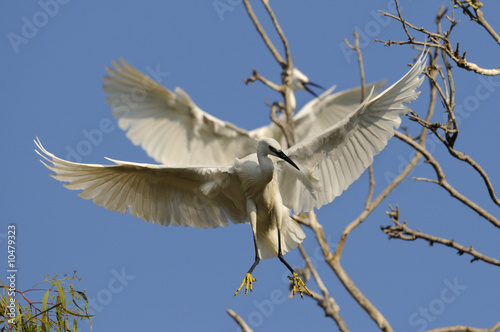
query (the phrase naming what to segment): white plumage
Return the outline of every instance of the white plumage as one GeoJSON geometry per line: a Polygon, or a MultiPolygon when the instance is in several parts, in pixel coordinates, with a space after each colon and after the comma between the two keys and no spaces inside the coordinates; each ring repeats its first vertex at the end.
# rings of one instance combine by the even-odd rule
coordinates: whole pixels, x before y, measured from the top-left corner
{"type": "MultiPolygon", "coordinates": [[[[188,165],[229,165],[237,158],[241,158],[255,152],[256,146],[255,140],[268,137],[273,138],[283,146],[286,146],[285,138],[280,128],[274,123],[249,131],[219,119],[201,110],[181,88],[177,87],[173,93],[137,70],[122,59],[121,63],[113,62],[115,69],[106,68],[109,76],[104,77],[105,84],[103,88],[108,94],[107,101],[121,129],[125,130],[129,139],[136,145],[141,145],[148,155],[160,163],[171,166],[188,165]],[[204,150],[203,154],[197,153],[204,150]]],[[[361,87],[331,94],[336,86],[332,87],[305,105],[294,117],[296,143],[322,131],[344,118],[361,103],[361,87]]],[[[295,68],[292,83],[294,90],[305,90],[310,83],[308,78],[295,68]]],[[[374,87],[377,92],[384,86],[383,82],[367,85],[368,92],[374,87]]]]}
{"type": "MultiPolygon", "coordinates": [[[[373,157],[383,149],[401,122],[401,116],[410,109],[406,105],[418,97],[417,89],[423,81],[421,74],[427,59],[422,55],[410,71],[402,78],[377,96],[373,96],[373,89],[365,100],[335,124],[283,151],[279,143],[271,138],[255,139],[250,135],[199,110],[180,89],[175,95],[155,85],[143,102],[144,112],[161,113],[160,104],[167,108],[170,103],[186,107],[178,119],[180,131],[190,135],[207,135],[209,126],[213,141],[205,144],[206,150],[199,146],[200,140],[185,140],[180,143],[189,142],[202,158],[216,154],[209,162],[220,163],[226,162],[225,166],[173,166],[142,164],[110,160],[116,164],[108,166],[76,163],[63,160],[50,153],[37,141],[38,153],[53,165],[45,165],[57,174],[51,175],[59,181],[68,182],[65,187],[74,190],[83,190],[79,195],[85,199],[93,199],[95,203],[112,211],[127,212],[144,220],[164,225],[178,225],[207,228],[227,225],[229,220],[235,223],[250,221],[254,235],[256,259],[244,280],[249,285],[252,281],[251,273],[261,258],[279,257],[291,271],[299,288],[302,281],[281,256],[296,247],[305,237],[303,231],[289,216],[290,209],[296,213],[308,212],[330,202],[358,178],[373,161],[373,157]],[[234,157],[234,152],[243,149],[247,155],[240,159],[234,157]],[[223,147],[223,141],[233,144],[229,150],[223,147]],[[189,120],[187,114],[198,117],[196,121],[189,120]],[[203,123],[197,128],[193,128],[192,123],[203,123]],[[227,154],[233,159],[227,163],[227,154]],[[218,139],[221,134],[225,139],[218,139]]],[[[148,123],[152,120],[141,117],[139,123],[134,123],[138,109],[125,116],[126,110],[115,104],[113,110],[124,128],[133,124],[129,134],[141,131],[141,121],[148,123]]],[[[166,158],[164,151],[155,152],[155,140],[142,140],[148,152],[159,158],[166,158]]],[[[113,92],[119,90],[121,78],[113,77],[113,92]]],[[[121,76],[136,79],[136,75],[122,72],[121,76]]],[[[302,118],[299,112],[295,119],[300,122],[302,118]]],[[[171,120],[163,118],[158,121],[166,123],[171,120]]],[[[125,82],[122,89],[127,90],[129,86],[125,82]]],[[[129,71],[134,72],[133,68],[125,66],[129,71]]]]}

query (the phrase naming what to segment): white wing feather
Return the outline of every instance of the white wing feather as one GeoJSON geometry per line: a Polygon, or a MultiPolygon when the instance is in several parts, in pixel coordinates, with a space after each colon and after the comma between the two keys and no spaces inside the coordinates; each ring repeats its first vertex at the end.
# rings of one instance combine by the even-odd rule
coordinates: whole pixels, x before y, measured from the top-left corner
{"type": "Polygon", "coordinates": [[[102,165],[74,163],[60,159],[47,151],[37,139],[36,144],[41,152],[35,151],[52,165],[42,162],[48,168],[57,174],[50,175],[59,181],[70,182],[63,186],[72,190],[84,190],[78,195],[85,199],[93,199],[94,203],[111,211],[118,211],[125,214],[129,210],[130,214],[143,220],[167,226],[172,225],[190,226],[200,228],[211,228],[228,225],[228,220],[237,223],[245,222],[247,217],[244,209],[245,201],[241,194],[238,176],[232,176],[231,167],[192,167],[182,168],[114,161],[118,165],[102,165]]]}
{"type": "Polygon", "coordinates": [[[129,138],[136,145],[140,145],[153,158],[160,163],[167,165],[231,165],[236,157],[242,157],[255,152],[257,144],[254,139],[249,136],[248,132],[235,126],[230,123],[222,121],[201,110],[182,89],[176,88],[174,93],[143,74],[121,59],[121,63],[113,62],[115,69],[107,68],[108,76],[104,77],[105,84],[103,88],[108,94],[106,100],[112,109],[112,114],[117,118],[120,128],[126,131],[129,138]]]}
{"type": "Polygon", "coordinates": [[[411,70],[397,82],[377,96],[373,97],[373,90],[363,103],[341,121],[318,134],[297,144],[284,152],[301,168],[302,172],[286,166],[280,161],[279,183],[284,205],[298,213],[307,212],[330,202],[344,191],[350,184],[356,180],[373,161],[373,157],[383,149],[401,123],[401,117],[410,109],[405,105],[415,100],[420,93],[416,90],[421,84],[423,80],[422,74],[427,58],[422,54],[411,70]]]}
{"type": "MultiPolygon", "coordinates": [[[[280,128],[273,123],[248,132],[229,123],[218,119],[200,109],[181,88],[176,88],[174,93],[159,84],[134,68],[121,58],[121,63],[113,62],[114,69],[106,68],[108,76],[104,77],[104,90],[108,93],[107,102],[111,106],[113,115],[117,118],[120,128],[127,132],[127,136],[136,145],[141,145],[148,155],[160,163],[173,166],[190,165],[230,165],[235,158],[241,158],[256,151],[256,139],[271,137],[276,139],[282,146],[286,146],[286,140],[280,128]],[[203,154],[195,153],[203,150],[203,154]]],[[[296,142],[301,141],[329,127],[342,119],[359,105],[361,97],[361,87],[332,94],[334,86],[305,105],[295,116],[295,126],[296,142]]],[[[374,87],[378,90],[383,86],[383,82],[367,85],[368,90],[374,87]]]]}
{"type": "MultiPolygon", "coordinates": [[[[361,104],[361,87],[358,87],[342,91],[331,94],[332,87],[306,104],[294,117],[296,142],[302,141],[317,134],[344,119],[355,109],[361,104]]],[[[376,96],[385,85],[384,81],[365,85],[365,91],[369,92],[374,88],[376,96]]]]}

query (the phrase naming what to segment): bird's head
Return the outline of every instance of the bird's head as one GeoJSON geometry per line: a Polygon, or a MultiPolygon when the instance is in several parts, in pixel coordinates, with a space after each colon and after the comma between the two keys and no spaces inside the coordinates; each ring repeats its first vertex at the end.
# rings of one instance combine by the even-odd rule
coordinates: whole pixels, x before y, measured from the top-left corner
{"type": "Polygon", "coordinates": [[[318,97],[318,95],[308,87],[308,85],[316,87],[324,90],[326,89],[316,83],[310,82],[310,81],[308,77],[299,70],[297,68],[293,68],[292,75],[292,85],[291,87],[293,91],[304,90],[305,90],[312,94],[313,96],[318,97]]]}
{"type": "Polygon", "coordinates": [[[298,166],[283,152],[280,144],[275,140],[271,138],[266,138],[259,141],[258,148],[257,150],[259,154],[268,155],[272,155],[284,160],[298,170],[299,170],[298,166]]]}

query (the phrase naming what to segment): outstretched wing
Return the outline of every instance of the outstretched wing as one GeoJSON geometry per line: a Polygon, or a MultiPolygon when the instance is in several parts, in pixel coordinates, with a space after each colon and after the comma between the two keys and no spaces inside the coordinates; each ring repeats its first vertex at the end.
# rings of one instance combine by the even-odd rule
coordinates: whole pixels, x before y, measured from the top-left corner
{"type": "Polygon", "coordinates": [[[228,219],[236,223],[245,222],[246,215],[242,209],[245,205],[244,200],[239,189],[238,177],[232,175],[229,167],[189,167],[185,168],[123,162],[111,160],[117,165],[103,165],[75,163],[60,159],[46,150],[37,138],[35,143],[40,151],[35,151],[52,165],[42,162],[48,168],[56,173],[50,175],[59,181],[70,182],[63,186],[72,190],[84,190],[78,195],[85,199],[92,199],[95,204],[103,206],[109,210],[125,213],[129,210],[131,215],[138,217],[144,220],[166,226],[170,225],[190,226],[200,228],[212,228],[228,225],[228,219]]]}
{"type": "Polygon", "coordinates": [[[121,63],[113,62],[115,69],[107,68],[108,76],[104,77],[105,84],[103,88],[108,94],[106,100],[112,109],[112,113],[118,121],[120,128],[126,131],[129,138],[135,145],[139,145],[153,158],[160,163],[167,165],[231,165],[236,157],[243,157],[256,151],[257,144],[254,139],[249,136],[247,131],[241,129],[230,123],[220,120],[201,110],[182,89],[176,87],[175,92],[170,91],[137,70],[121,58],[121,63]]]}
{"type": "MultiPolygon", "coordinates": [[[[302,141],[321,132],[326,129],[344,119],[355,109],[361,104],[361,87],[354,88],[338,92],[331,94],[331,90],[328,90],[316,98],[308,102],[294,117],[296,142],[302,141]]],[[[385,81],[378,82],[366,85],[365,91],[370,92],[373,88],[376,92],[376,96],[385,85],[385,81]]]]}
{"type": "Polygon", "coordinates": [[[373,90],[363,103],[341,121],[318,134],[297,144],[284,152],[302,169],[302,174],[290,167],[279,166],[281,170],[279,182],[284,204],[296,212],[307,212],[330,202],[344,191],[350,184],[356,180],[373,161],[373,157],[383,149],[401,123],[401,117],[410,109],[405,105],[418,98],[419,92],[415,90],[420,86],[423,80],[421,74],[426,63],[426,58],[423,53],[410,71],[397,82],[377,96],[373,97],[373,90]]]}
{"type": "MultiPolygon", "coordinates": [[[[295,131],[295,141],[299,142],[317,134],[344,119],[355,109],[361,104],[361,87],[357,87],[332,94],[336,86],[334,85],[316,98],[312,99],[298,111],[294,117],[295,131]]],[[[275,123],[270,124],[250,131],[250,136],[257,138],[273,138],[279,142],[282,146],[286,146],[286,140],[282,131],[275,123]]],[[[370,91],[373,87],[377,94],[385,85],[384,81],[370,84],[365,87],[366,91],[370,91]]],[[[283,114],[280,118],[284,118],[283,114]]]]}

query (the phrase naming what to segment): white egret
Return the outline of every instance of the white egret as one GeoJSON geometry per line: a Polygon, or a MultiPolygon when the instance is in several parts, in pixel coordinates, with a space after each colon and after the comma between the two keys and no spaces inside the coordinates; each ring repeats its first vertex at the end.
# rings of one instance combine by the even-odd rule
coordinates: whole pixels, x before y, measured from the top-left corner
{"type": "MultiPolygon", "coordinates": [[[[104,77],[105,84],[103,88],[108,94],[107,101],[120,126],[135,145],[141,145],[148,155],[160,163],[173,166],[192,165],[229,165],[237,158],[241,158],[255,152],[255,139],[270,137],[278,141],[283,147],[287,144],[281,129],[274,123],[256,129],[249,132],[230,123],[221,120],[201,110],[181,88],[177,88],[172,92],[137,70],[122,59],[121,63],[113,62],[115,69],[106,68],[109,76],[104,77]]],[[[359,105],[361,100],[361,87],[331,94],[336,86],[332,87],[308,103],[294,116],[295,126],[295,140],[299,142],[320,132],[343,119],[359,105]]],[[[308,90],[309,79],[297,69],[293,69],[292,86],[294,90],[308,90]]],[[[379,90],[384,86],[383,82],[367,85],[367,92],[372,89],[379,90]]]]}
{"type": "MultiPolygon", "coordinates": [[[[43,164],[56,173],[51,176],[60,181],[68,182],[65,187],[72,190],[84,190],[78,195],[85,199],[93,199],[94,203],[112,211],[127,212],[144,220],[166,226],[170,224],[205,228],[209,227],[226,226],[229,219],[234,223],[250,222],[254,238],[255,260],[235,294],[245,285],[245,294],[252,289],[252,272],[261,259],[278,256],[291,272],[295,290],[308,291],[301,279],[282,256],[303,241],[305,235],[300,226],[289,217],[290,209],[297,213],[308,212],[330,202],[358,178],[373,161],[373,157],[383,149],[401,122],[401,116],[410,108],[404,105],[416,99],[419,94],[416,90],[423,81],[422,73],[426,60],[423,53],[411,70],[397,82],[377,96],[373,96],[373,89],[364,102],[336,124],[310,137],[283,151],[279,143],[271,138],[253,140],[253,153],[226,166],[174,166],[142,164],[111,160],[117,165],[102,165],[75,163],[60,159],[46,150],[39,141],[35,141],[41,156],[53,165],[43,164]]],[[[200,150],[196,154],[203,155],[211,152],[200,150]]]]}
{"type": "Polygon", "coordinates": [[[318,95],[312,90],[307,86],[310,85],[325,90],[323,87],[317,84],[310,81],[309,78],[298,69],[294,67],[292,71],[292,83],[291,87],[294,92],[301,90],[305,90],[316,97],[318,97],[318,95]]]}

